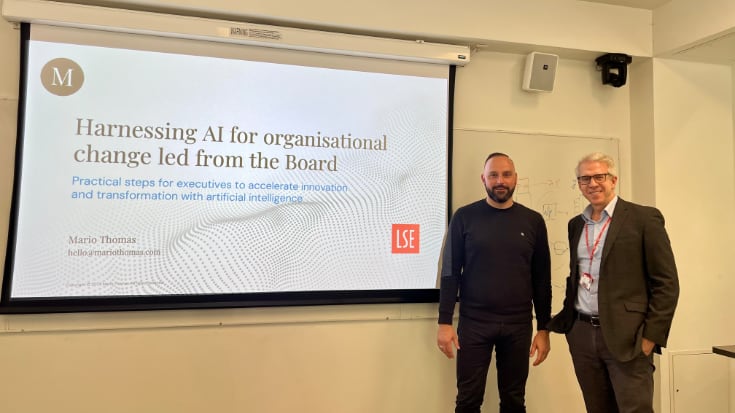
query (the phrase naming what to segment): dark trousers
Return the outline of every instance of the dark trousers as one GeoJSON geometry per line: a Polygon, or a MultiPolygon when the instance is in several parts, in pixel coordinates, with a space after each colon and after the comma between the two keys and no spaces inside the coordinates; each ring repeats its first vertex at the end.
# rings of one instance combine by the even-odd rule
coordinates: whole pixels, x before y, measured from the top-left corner
{"type": "Polygon", "coordinates": [[[514,324],[482,322],[460,317],[458,328],[458,335],[460,348],[457,352],[457,386],[458,390],[455,413],[480,413],[485,391],[486,381],[493,350],[496,354],[497,383],[500,402],[500,413],[525,413],[525,388],[529,370],[529,354],[532,332],[532,322],[514,324]]]}
{"type": "Polygon", "coordinates": [[[610,353],[604,341],[601,329],[587,322],[576,320],[572,329],[566,336],[573,362],[576,376],[580,386],[588,413],[653,413],[653,371],[652,354],[646,357],[642,350],[638,357],[628,362],[620,362],[610,353]]]}

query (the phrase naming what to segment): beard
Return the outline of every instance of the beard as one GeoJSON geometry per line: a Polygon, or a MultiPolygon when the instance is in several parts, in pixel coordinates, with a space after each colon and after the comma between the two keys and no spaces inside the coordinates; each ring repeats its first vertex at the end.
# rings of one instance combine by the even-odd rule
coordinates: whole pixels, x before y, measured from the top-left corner
{"type": "Polygon", "coordinates": [[[497,185],[489,189],[486,185],[486,191],[489,198],[498,203],[502,204],[506,202],[512,198],[515,188],[516,187],[511,188],[505,185],[497,185]],[[505,192],[498,193],[500,188],[505,190],[505,192]]]}

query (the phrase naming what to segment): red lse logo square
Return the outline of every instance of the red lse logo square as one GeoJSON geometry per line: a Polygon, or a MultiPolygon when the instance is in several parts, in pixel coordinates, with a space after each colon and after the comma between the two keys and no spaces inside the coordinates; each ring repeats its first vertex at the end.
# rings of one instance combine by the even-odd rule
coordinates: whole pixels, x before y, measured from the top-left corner
{"type": "Polygon", "coordinates": [[[419,254],[420,238],[420,224],[392,224],[392,253],[397,254],[419,254]]]}

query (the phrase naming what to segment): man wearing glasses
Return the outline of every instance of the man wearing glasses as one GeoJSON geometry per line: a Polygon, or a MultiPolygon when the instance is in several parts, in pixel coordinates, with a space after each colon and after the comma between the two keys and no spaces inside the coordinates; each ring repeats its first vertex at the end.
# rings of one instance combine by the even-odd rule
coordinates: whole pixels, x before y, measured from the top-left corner
{"type": "Polygon", "coordinates": [[[664,219],[659,210],[627,202],[616,195],[617,176],[614,161],[605,154],[593,153],[580,160],[576,169],[579,189],[590,203],[582,213],[569,221],[568,228],[570,251],[570,275],[567,279],[563,310],[548,323],[551,331],[565,333],[577,377],[588,413],[653,412],[653,353],[666,345],[679,293],[678,275],[670,242],[664,226],[664,219]]]}
{"type": "Polygon", "coordinates": [[[506,154],[492,153],[486,159],[481,178],[487,197],[462,207],[454,213],[448,228],[442,261],[437,343],[440,350],[451,360],[457,348],[457,384],[456,413],[479,413],[483,401],[488,371],[493,351],[496,355],[497,381],[501,413],[525,413],[525,388],[529,370],[529,357],[534,357],[533,366],[538,365],[546,359],[550,349],[547,327],[551,312],[551,289],[550,258],[547,231],[543,218],[539,213],[512,201],[517,179],[513,162],[506,154]],[[453,314],[458,292],[460,305],[457,334],[452,326],[453,314]],[[535,310],[538,331],[532,341],[533,310],[535,310]]]}

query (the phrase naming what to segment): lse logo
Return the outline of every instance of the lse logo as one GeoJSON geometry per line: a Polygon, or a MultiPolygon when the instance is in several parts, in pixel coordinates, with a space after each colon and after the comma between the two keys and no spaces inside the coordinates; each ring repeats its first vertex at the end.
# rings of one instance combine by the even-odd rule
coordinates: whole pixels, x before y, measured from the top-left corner
{"type": "Polygon", "coordinates": [[[408,254],[419,254],[420,236],[420,224],[392,224],[392,253],[397,254],[403,253],[408,254]]]}

